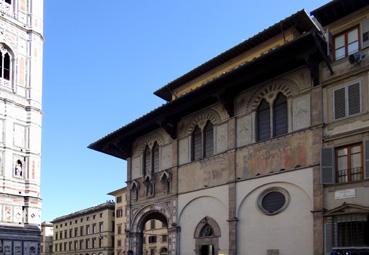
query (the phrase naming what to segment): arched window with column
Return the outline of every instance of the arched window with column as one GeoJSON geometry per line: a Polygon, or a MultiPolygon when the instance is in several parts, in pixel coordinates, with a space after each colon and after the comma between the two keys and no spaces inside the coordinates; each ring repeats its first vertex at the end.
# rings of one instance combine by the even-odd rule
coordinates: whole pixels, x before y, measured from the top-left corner
{"type": "Polygon", "coordinates": [[[145,148],[143,158],[143,174],[144,176],[150,173],[151,173],[151,152],[149,147],[148,144],[145,148]]]}
{"type": "Polygon", "coordinates": [[[157,142],[156,141],[152,149],[152,171],[153,173],[158,172],[159,172],[159,146],[157,142]]]}
{"type": "Polygon", "coordinates": [[[257,140],[260,141],[268,139],[271,137],[270,118],[270,106],[268,102],[264,99],[263,99],[259,105],[257,109],[257,128],[256,132],[257,134],[257,140]]]}
{"type": "Polygon", "coordinates": [[[204,136],[204,157],[208,157],[213,155],[214,151],[214,131],[213,124],[209,121],[208,121],[204,128],[204,132],[203,130],[204,136]]]}
{"type": "Polygon", "coordinates": [[[197,126],[196,126],[192,133],[192,160],[198,160],[202,158],[202,134],[201,129],[197,126]]]}
{"type": "Polygon", "coordinates": [[[273,136],[279,136],[288,133],[288,115],[287,98],[281,93],[279,93],[273,104],[273,136]]]}

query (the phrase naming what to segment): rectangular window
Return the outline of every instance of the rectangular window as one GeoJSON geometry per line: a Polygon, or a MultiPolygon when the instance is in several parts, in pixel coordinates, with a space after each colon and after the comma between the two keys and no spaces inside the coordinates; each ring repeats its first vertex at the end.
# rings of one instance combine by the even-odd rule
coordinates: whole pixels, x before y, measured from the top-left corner
{"type": "Polygon", "coordinates": [[[116,216],[117,218],[121,218],[123,215],[123,210],[124,209],[120,208],[116,210],[116,216]]]}
{"type": "Polygon", "coordinates": [[[359,28],[355,27],[340,34],[334,37],[335,60],[339,60],[359,51],[360,47],[359,28]]]}
{"type": "Polygon", "coordinates": [[[100,233],[103,232],[103,222],[100,222],[99,225],[99,231],[100,233]]]}
{"type": "Polygon", "coordinates": [[[349,215],[337,216],[333,217],[333,235],[332,237],[334,247],[365,247],[369,246],[369,223],[368,219],[369,215],[361,214],[355,215],[349,215]]]}
{"type": "Polygon", "coordinates": [[[162,235],[162,242],[167,242],[168,236],[166,235],[162,235]]]}
{"type": "Polygon", "coordinates": [[[120,225],[118,225],[117,232],[118,235],[122,234],[122,226],[120,225]]]}
{"type": "Polygon", "coordinates": [[[69,231],[69,237],[72,238],[73,234],[73,230],[71,228],[69,231]]]}
{"type": "Polygon", "coordinates": [[[86,239],[86,249],[89,249],[90,247],[90,239],[86,239]]]}
{"type": "Polygon", "coordinates": [[[361,112],[361,88],[360,83],[356,83],[339,89],[334,90],[334,119],[338,119],[346,117],[357,114],[361,112]]]}
{"type": "Polygon", "coordinates": [[[116,199],[116,203],[121,203],[122,201],[122,197],[120,196],[119,195],[116,199]]]}
{"type": "Polygon", "coordinates": [[[155,236],[149,236],[148,241],[150,243],[156,243],[157,241],[157,237],[155,236]]]}
{"type": "Polygon", "coordinates": [[[76,228],[78,227],[74,228],[74,237],[77,237],[78,233],[78,228],[76,228]]]}
{"type": "Polygon", "coordinates": [[[155,220],[151,220],[150,223],[150,227],[151,229],[155,229],[156,228],[156,224],[155,220]]]}
{"type": "Polygon", "coordinates": [[[79,249],[82,250],[83,248],[83,240],[80,240],[79,245],[79,249]]]}
{"type": "Polygon", "coordinates": [[[91,234],[90,231],[90,226],[88,225],[86,225],[86,235],[91,234]]]}
{"type": "Polygon", "coordinates": [[[83,226],[80,226],[80,236],[83,236],[83,226]]]}
{"type": "Polygon", "coordinates": [[[363,179],[363,158],[362,149],[363,147],[361,143],[353,145],[342,147],[336,149],[336,173],[337,183],[345,183],[359,181],[363,179]]]}
{"type": "Polygon", "coordinates": [[[94,224],[92,226],[92,231],[93,233],[97,233],[97,226],[98,225],[94,224]]]}

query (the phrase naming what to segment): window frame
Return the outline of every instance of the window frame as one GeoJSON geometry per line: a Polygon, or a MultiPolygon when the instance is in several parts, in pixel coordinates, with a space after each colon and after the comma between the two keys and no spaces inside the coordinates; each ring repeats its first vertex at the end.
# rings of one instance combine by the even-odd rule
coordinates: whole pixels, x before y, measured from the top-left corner
{"type": "Polygon", "coordinates": [[[363,93],[362,84],[362,80],[355,80],[345,84],[337,87],[333,89],[332,96],[332,102],[333,100],[332,106],[332,110],[333,114],[332,118],[334,122],[335,121],[341,120],[359,115],[363,113],[363,96],[362,91],[363,93]],[[349,115],[349,98],[348,89],[351,85],[352,86],[356,84],[359,84],[360,104],[360,111],[357,113],[349,115]],[[335,105],[336,101],[335,96],[336,91],[340,90],[340,89],[344,88],[345,90],[345,115],[344,117],[336,118],[336,110],[335,105]]]}
{"type": "Polygon", "coordinates": [[[362,142],[357,142],[359,143],[355,143],[347,145],[340,146],[335,148],[335,177],[336,175],[335,182],[337,184],[346,184],[351,183],[360,182],[364,180],[364,147],[362,142]],[[361,159],[361,170],[360,172],[361,176],[360,180],[352,181],[351,164],[351,148],[358,146],[359,145],[360,145],[361,159]],[[347,171],[346,176],[347,174],[347,182],[339,182],[338,157],[338,151],[345,148],[349,149],[348,150],[347,155],[347,166],[350,167],[346,169],[347,171]]]}
{"type": "MultiPolygon", "coordinates": [[[[348,51],[348,34],[352,31],[356,29],[357,29],[358,33],[358,53],[361,49],[361,33],[360,24],[353,26],[333,36],[333,48],[334,52],[333,55],[334,61],[338,61],[346,58],[349,56],[348,51]],[[344,57],[337,59],[336,54],[336,39],[337,37],[344,35],[344,43],[345,53],[344,57]]],[[[354,54],[353,52],[352,54],[354,54]]]]}

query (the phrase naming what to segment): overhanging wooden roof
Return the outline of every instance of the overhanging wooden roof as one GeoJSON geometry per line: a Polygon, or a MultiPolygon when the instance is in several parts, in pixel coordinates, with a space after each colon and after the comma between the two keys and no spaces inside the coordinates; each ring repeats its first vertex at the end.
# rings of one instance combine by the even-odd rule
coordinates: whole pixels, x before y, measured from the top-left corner
{"type": "Polygon", "coordinates": [[[328,25],[356,11],[369,5],[369,1],[367,0],[333,0],[328,3],[312,11],[311,14],[312,15],[317,18],[318,21],[324,26],[328,25]]]}
{"type": "Polygon", "coordinates": [[[190,81],[224,63],[241,54],[248,50],[253,48],[263,42],[279,34],[283,33],[283,29],[284,30],[294,27],[301,33],[309,31],[315,27],[314,23],[313,23],[308,15],[304,10],[300,10],[300,11],[273,25],[241,43],[199,66],[187,73],[173,81],[164,86],[158,90],[153,93],[158,96],[167,101],[170,101],[172,97],[172,91],[177,88],[190,81]]]}
{"type": "Polygon", "coordinates": [[[201,87],[173,101],[167,103],[102,138],[88,146],[91,149],[124,159],[130,158],[132,145],[136,138],[145,134],[158,128],[163,128],[172,138],[176,138],[177,121],[182,117],[190,113],[220,101],[231,116],[233,115],[233,98],[241,91],[294,69],[304,66],[309,66],[314,80],[318,78],[319,63],[324,59],[325,43],[318,30],[314,29],[304,34],[297,39],[271,51],[252,61],[241,65],[228,72],[221,75],[205,84],[201,87]]]}

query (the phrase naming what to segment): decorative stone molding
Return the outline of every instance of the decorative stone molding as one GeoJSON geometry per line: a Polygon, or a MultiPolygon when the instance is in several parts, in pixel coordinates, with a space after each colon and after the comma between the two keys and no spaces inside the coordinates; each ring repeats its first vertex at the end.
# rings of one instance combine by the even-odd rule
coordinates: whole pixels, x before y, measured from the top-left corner
{"type": "Polygon", "coordinates": [[[221,120],[220,114],[216,111],[212,109],[211,109],[201,112],[198,113],[191,118],[191,122],[188,125],[186,133],[187,135],[191,135],[196,126],[199,126],[200,129],[203,129],[208,121],[210,121],[213,125],[217,125],[221,120]]]}
{"type": "Polygon", "coordinates": [[[295,81],[288,79],[283,78],[285,79],[280,79],[272,82],[268,85],[267,86],[263,86],[260,90],[256,91],[249,99],[247,104],[246,107],[251,112],[256,111],[257,108],[262,100],[263,99],[267,100],[271,105],[275,99],[280,92],[288,98],[297,95],[297,94],[299,90],[298,86],[295,81]]]}
{"type": "Polygon", "coordinates": [[[145,148],[147,144],[151,150],[154,145],[156,141],[160,147],[168,142],[166,140],[164,134],[160,131],[162,130],[156,130],[152,132],[139,138],[134,142],[133,149],[133,154],[142,154],[145,149],[145,148]]]}

